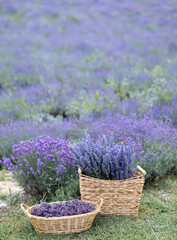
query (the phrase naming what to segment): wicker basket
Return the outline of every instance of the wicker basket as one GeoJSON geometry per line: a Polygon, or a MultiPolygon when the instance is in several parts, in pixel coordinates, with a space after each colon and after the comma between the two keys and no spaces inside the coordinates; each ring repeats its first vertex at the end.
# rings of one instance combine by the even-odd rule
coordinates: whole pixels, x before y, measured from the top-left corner
{"type": "Polygon", "coordinates": [[[103,205],[100,214],[105,215],[111,216],[112,215],[116,216],[123,215],[134,215],[134,216],[138,215],[138,210],[140,201],[145,180],[144,176],[145,176],[146,172],[138,165],[133,177],[128,179],[120,180],[104,180],[91,177],[82,174],[81,169],[78,170],[79,173],[80,183],[81,200],[96,202],[98,199],[103,198],[103,205]]]}
{"type": "Polygon", "coordinates": [[[31,222],[34,227],[35,231],[39,233],[50,233],[55,235],[58,234],[65,234],[76,233],[88,230],[92,225],[93,222],[96,215],[100,212],[103,201],[103,199],[101,199],[94,203],[95,207],[95,210],[89,213],[77,215],[70,216],[56,217],[49,217],[51,218],[41,217],[35,216],[30,214],[30,211],[36,206],[29,207],[25,204],[21,204],[21,207],[24,212],[31,222]]]}

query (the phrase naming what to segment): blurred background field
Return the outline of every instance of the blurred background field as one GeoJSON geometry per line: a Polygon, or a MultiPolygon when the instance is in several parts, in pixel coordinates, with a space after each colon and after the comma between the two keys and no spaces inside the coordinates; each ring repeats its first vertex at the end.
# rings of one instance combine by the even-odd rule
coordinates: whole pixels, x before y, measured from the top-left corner
{"type": "Polygon", "coordinates": [[[1,1],[0,10],[0,123],[6,123],[10,121],[14,121],[31,119],[35,121],[54,120],[73,116],[78,118],[95,113],[100,113],[105,109],[117,111],[123,114],[134,112],[143,114],[147,113],[157,119],[169,119],[176,125],[176,110],[175,106],[177,99],[177,71],[177,28],[176,1],[116,1],[92,0],[86,3],[78,0],[74,1],[34,1],[22,2],[18,0],[14,1],[1,1]]]}

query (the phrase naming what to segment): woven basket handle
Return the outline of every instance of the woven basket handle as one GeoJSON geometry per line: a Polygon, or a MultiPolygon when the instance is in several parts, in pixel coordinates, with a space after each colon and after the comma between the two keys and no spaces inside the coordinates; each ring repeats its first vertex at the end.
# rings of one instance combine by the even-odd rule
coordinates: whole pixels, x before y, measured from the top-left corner
{"type": "Polygon", "coordinates": [[[146,175],[146,171],[143,169],[138,165],[137,168],[137,172],[138,170],[141,174],[146,175]]]}
{"type": "Polygon", "coordinates": [[[30,208],[25,204],[24,203],[20,205],[22,206],[21,207],[25,214],[28,214],[28,211],[26,211],[30,208]]]}
{"type": "Polygon", "coordinates": [[[99,205],[98,206],[98,211],[101,211],[101,209],[103,202],[103,198],[99,199],[95,204],[99,205]]]}
{"type": "Polygon", "coordinates": [[[82,172],[82,171],[79,167],[78,170],[79,176],[82,172]]]}
{"type": "Polygon", "coordinates": [[[146,174],[146,171],[139,166],[137,166],[137,167],[133,176],[133,177],[138,178],[144,178],[146,174]]]}

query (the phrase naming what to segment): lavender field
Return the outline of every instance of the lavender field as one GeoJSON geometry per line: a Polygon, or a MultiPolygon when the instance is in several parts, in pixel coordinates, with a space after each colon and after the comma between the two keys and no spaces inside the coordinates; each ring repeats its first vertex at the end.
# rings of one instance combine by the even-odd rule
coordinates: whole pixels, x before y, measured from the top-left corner
{"type": "Polygon", "coordinates": [[[87,1],[77,0],[0,0],[0,239],[4,240],[25,239],[37,240],[66,239],[98,240],[103,239],[124,240],[161,239],[176,240],[177,180],[177,0],[91,0],[87,1]],[[115,170],[116,180],[130,178],[133,174],[137,165],[141,166],[146,172],[145,184],[139,208],[139,215],[135,217],[124,216],[116,217],[105,217],[97,216],[91,229],[84,233],[58,236],[37,234],[29,221],[20,209],[20,202],[31,206],[44,201],[49,202],[62,201],[80,198],[78,167],[77,161],[81,161],[86,170],[97,174],[102,157],[105,162],[104,171],[98,176],[111,180],[115,179],[109,172],[115,170]],[[4,182],[11,184],[13,179],[15,188],[4,193],[2,187],[4,182]],[[119,153],[118,146],[121,146],[120,173],[114,160],[119,153]],[[126,166],[122,164],[127,158],[131,159],[126,168],[127,174],[131,165],[131,174],[123,175],[126,166]],[[19,193],[11,191],[15,189],[21,189],[19,193]],[[97,159],[94,164],[90,163],[93,158],[97,159]]]}
{"type": "Polygon", "coordinates": [[[81,137],[84,129],[97,136],[114,132],[118,141],[123,141],[134,144],[137,159],[148,173],[147,178],[152,178],[176,171],[177,123],[177,5],[175,0],[161,1],[140,1],[92,0],[85,2],[79,0],[73,1],[69,0],[61,1],[52,0],[34,1],[7,0],[9,1],[0,1],[0,158],[9,156],[12,152],[12,145],[26,139],[35,138],[41,135],[48,135],[54,137],[60,137],[71,140],[81,137]]]}

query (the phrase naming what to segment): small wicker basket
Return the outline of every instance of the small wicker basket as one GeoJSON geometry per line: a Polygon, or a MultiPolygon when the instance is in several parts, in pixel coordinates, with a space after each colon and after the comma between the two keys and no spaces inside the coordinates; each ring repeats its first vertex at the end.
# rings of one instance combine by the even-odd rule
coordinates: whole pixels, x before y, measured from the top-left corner
{"type": "Polygon", "coordinates": [[[140,201],[145,180],[145,176],[146,172],[138,165],[134,175],[134,176],[128,179],[120,180],[104,180],[91,177],[87,176],[82,173],[81,169],[78,170],[80,182],[81,199],[85,201],[90,201],[95,202],[102,197],[104,202],[100,214],[103,215],[113,216],[126,215],[134,215],[134,216],[138,215],[138,210],[140,201]]]}
{"type": "MultiPolygon", "coordinates": [[[[21,204],[22,209],[26,215],[30,220],[36,232],[41,233],[50,233],[55,235],[60,234],[64,234],[77,233],[88,230],[91,227],[96,215],[101,211],[101,207],[103,202],[103,199],[101,199],[94,203],[95,207],[95,210],[91,212],[84,214],[70,216],[56,217],[49,217],[51,218],[41,217],[35,216],[30,214],[30,212],[35,206],[29,207],[25,204],[21,204]]],[[[55,202],[58,203],[60,202],[55,202]]]]}

